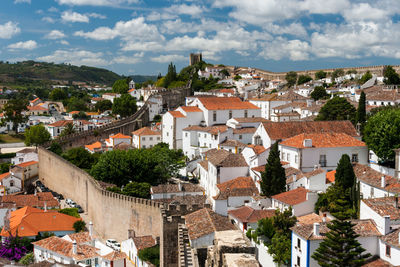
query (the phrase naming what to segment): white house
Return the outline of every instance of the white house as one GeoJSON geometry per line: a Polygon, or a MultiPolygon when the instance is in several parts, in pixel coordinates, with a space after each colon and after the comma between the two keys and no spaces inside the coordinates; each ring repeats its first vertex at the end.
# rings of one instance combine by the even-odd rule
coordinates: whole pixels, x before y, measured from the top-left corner
{"type": "Polygon", "coordinates": [[[45,126],[45,127],[49,132],[52,138],[54,138],[60,135],[62,131],[66,128],[68,124],[73,124],[73,121],[71,120],[61,120],[53,123],[45,126]]]}
{"type": "Polygon", "coordinates": [[[161,137],[161,131],[160,131],[155,127],[149,128],[151,127],[144,127],[142,128],[137,130],[133,132],[132,133],[132,143],[133,147],[138,148],[150,148],[156,145],[157,144],[162,142],[161,137]]]}
{"type": "Polygon", "coordinates": [[[207,196],[213,196],[217,195],[217,185],[241,176],[248,176],[248,166],[244,158],[241,154],[234,154],[228,151],[224,150],[211,149],[205,153],[205,160],[198,163],[198,171],[200,178],[200,185],[205,189],[207,196]]]}
{"type": "Polygon", "coordinates": [[[14,165],[26,162],[33,161],[38,161],[38,157],[37,150],[33,148],[26,148],[16,152],[16,156],[15,157],[11,159],[11,163],[14,165]]]}
{"type": "Polygon", "coordinates": [[[272,202],[272,208],[278,209],[282,211],[288,209],[291,207],[294,216],[300,216],[314,212],[314,206],[318,198],[318,194],[316,193],[301,187],[285,192],[271,196],[272,202]]]}
{"type": "Polygon", "coordinates": [[[123,133],[117,133],[119,134],[112,135],[107,139],[105,141],[106,146],[112,148],[122,143],[124,143],[130,145],[132,144],[132,137],[127,135],[121,134],[123,133]]]}
{"type": "Polygon", "coordinates": [[[134,266],[139,267],[143,267],[154,266],[147,263],[149,262],[144,261],[139,258],[139,251],[143,250],[143,249],[152,247],[156,245],[156,241],[151,235],[147,236],[133,237],[126,240],[122,241],[121,246],[121,252],[123,252],[127,255],[129,260],[134,263],[134,266]]]}
{"type": "Polygon", "coordinates": [[[216,195],[211,198],[212,202],[213,210],[220,215],[227,216],[229,210],[240,207],[251,201],[253,197],[259,195],[259,192],[252,178],[250,177],[238,177],[236,178],[217,185],[218,190],[216,195]]]}
{"type": "MultiPolygon", "coordinates": [[[[316,267],[320,265],[311,257],[319,246],[319,245],[325,238],[326,234],[329,230],[326,221],[322,223],[306,224],[299,224],[291,228],[292,232],[291,253],[291,266],[305,266],[316,267]]],[[[372,219],[368,219],[366,220],[356,220],[352,221],[355,225],[353,229],[360,236],[356,239],[361,243],[362,247],[366,249],[365,253],[369,253],[372,255],[378,255],[379,246],[378,243],[378,239],[381,235],[372,219]]]]}
{"type": "Polygon", "coordinates": [[[214,212],[208,208],[204,208],[197,211],[190,213],[185,216],[185,224],[187,228],[190,242],[190,246],[193,248],[206,248],[213,244],[215,233],[220,231],[235,230],[234,226],[226,216],[222,216],[214,212]]]}
{"type": "Polygon", "coordinates": [[[317,165],[324,169],[329,171],[335,169],[339,161],[343,154],[346,154],[350,156],[352,162],[358,162],[361,164],[368,164],[368,149],[365,143],[355,138],[343,133],[327,133],[322,133],[300,134],[284,140],[279,145],[279,149],[281,153],[281,160],[284,161],[289,162],[290,166],[301,170],[304,172],[308,172],[314,170],[317,165]]]}
{"type": "Polygon", "coordinates": [[[232,209],[228,211],[228,217],[232,220],[234,221],[238,228],[244,232],[246,232],[249,228],[253,229],[257,229],[258,225],[258,221],[264,218],[270,218],[274,216],[275,216],[275,209],[256,209],[252,207],[246,205],[236,209],[232,209]]]}
{"type": "Polygon", "coordinates": [[[250,168],[254,168],[266,164],[269,153],[269,149],[264,148],[263,146],[257,145],[248,145],[242,150],[242,154],[243,156],[250,168]]]}
{"type": "Polygon", "coordinates": [[[102,96],[102,98],[106,100],[110,100],[113,104],[113,102],[115,98],[119,98],[121,95],[122,94],[112,93],[104,93],[102,96]]]}

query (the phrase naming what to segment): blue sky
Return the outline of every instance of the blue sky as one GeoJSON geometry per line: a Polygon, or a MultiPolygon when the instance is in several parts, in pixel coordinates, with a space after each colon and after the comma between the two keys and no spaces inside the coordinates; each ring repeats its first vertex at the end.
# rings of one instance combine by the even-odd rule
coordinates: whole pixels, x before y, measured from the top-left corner
{"type": "Polygon", "coordinates": [[[240,66],[251,66],[273,71],[283,71],[335,67],[389,64],[399,64],[400,54],[400,0],[394,0],[209,0],[203,1],[151,0],[1,0],[0,13],[0,60],[13,62],[31,59],[41,61],[103,67],[121,74],[150,74],[165,73],[169,61],[175,62],[178,70],[187,65],[189,52],[202,52],[206,62],[240,66]]]}

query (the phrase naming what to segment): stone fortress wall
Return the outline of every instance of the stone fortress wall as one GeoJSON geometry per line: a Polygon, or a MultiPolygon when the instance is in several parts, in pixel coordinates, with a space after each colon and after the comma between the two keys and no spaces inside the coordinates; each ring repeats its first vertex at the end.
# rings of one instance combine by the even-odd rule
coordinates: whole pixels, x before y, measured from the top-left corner
{"type": "Polygon", "coordinates": [[[131,197],[118,194],[102,189],[96,180],[87,173],[55,154],[43,148],[38,148],[39,160],[39,179],[47,186],[51,189],[61,194],[66,198],[70,198],[83,207],[86,216],[93,222],[96,233],[105,239],[110,238],[114,238],[120,241],[128,239],[128,230],[134,229],[136,236],[148,235],[161,236],[162,213],[161,212],[162,204],[150,200],[131,197]]]}

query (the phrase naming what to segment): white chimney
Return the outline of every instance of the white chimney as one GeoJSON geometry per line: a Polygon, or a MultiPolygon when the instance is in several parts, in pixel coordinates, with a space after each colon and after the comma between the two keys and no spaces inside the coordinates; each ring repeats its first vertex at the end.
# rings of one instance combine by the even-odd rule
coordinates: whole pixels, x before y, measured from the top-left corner
{"type": "Polygon", "coordinates": [[[310,200],[309,199],[309,192],[307,192],[306,195],[306,201],[310,200]]]}
{"type": "Polygon", "coordinates": [[[398,234],[399,236],[398,235],[399,245],[400,243],[400,230],[398,234]]]}
{"type": "Polygon", "coordinates": [[[44,212],[47,212],[47,202],[45,200],[44,205],[44,212]]]}
{"type": "Polygon", "coordinates": [[[390,231],[390,216],[386,215],[385,217],[384,215],[384,222],[383,229],[384,227],[383,231],[384,230],[382,234],[385,235],[389,233],[390,231]]]}
{"type": "Polygon", "coordinates": [[[72,247],[73,251],[72,252],[75,256],[77,253],[77,244],[75,240],[73,240],[72,247]]]}
{"type": "Polygon", "coordinates": [[[312,147],[312,139],[304,139],[303,142],[303,146],[306,147],[312,147]]]}
{"type": "Polygon", "coordinates": [[[320,224],[318,223],[314,223],[313,226],[313,233],[315,236],[319,236],[320,234],[320,224]]]}
{"type": "Polygon", "coordinates": [[[93,224],[91,220],[89,223],[89,228],[88,226],[89,232],[89,236],[92,237],[93,235],[93,224]]]}
{"type": "Polygon", "coordinates": [[[178,190],[179,192],[182,191],[182,187],[181,182],[178,182],[178,190]]]}
{"type": "Polygon", "coordinates": [[[381,179],[381,187],[384,188],[385,188],[386,184],[385,176],[382,176],[381,179]]]}
{"type": "Polygon", "coordinates": [[[326,221],[326,213],[323,213],[322,221],[325,223],[326,221]]]}

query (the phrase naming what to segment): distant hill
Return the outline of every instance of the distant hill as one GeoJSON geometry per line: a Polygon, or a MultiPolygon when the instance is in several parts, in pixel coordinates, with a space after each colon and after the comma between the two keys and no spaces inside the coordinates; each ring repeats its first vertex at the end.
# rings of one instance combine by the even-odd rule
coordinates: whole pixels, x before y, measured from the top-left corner
{"type": "Polygon", "coordinates": [[[10,64],[0,61],[0,81],[11,81],[18,78],[30,79],[51,80],[85,82],[112,85],[115,80],[123,78],[123,77],[111,71],[105,69],[86,66],[80,66],[80,67],[68,64],[58,64],[42,62],[37,62],[30,60],[10,64]]]}
{"type": "Polygon", "coordinates": [[[149,80],[156,81],[157,81],[157,76],[153,75],[155,76],[145,75],[132,75],[130,76],[135,83],[142,83],[149,80]]]}

